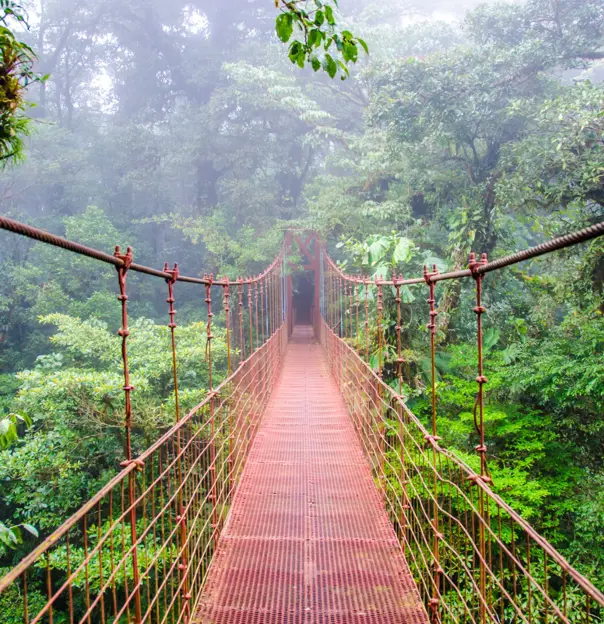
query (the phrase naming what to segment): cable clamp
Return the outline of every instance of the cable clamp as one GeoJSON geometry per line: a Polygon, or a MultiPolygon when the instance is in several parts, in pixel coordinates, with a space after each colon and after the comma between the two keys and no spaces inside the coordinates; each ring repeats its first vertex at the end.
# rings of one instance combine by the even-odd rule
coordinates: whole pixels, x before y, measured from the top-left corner
{"type": "Polygon", "coordinates": [[[133,259],[132,248],[128,246],[126,254],[122,254],[120,246],[116,246],[114,256],[124,264],[124,265],[116,267],[118,271],[122,270],[124,272],[128,271],[133,263],[133,259]]]}
{"type": "Polygon", "coordinates": [[[482,482],[484,484],[492,483],[492,478],[488,476],[483,476],[476,474],[472,475],[471,475],[466,479],[469,481],[474,485],[478,483],[478,482],[482,482]]]}
{"type": "Polygon", "coordinates": [[[426,434],[424,437],[425,441],[429,443],[433,446],[436,446],[438,441],[441,440],[441,436],[426,434]]]}
{"type": "Polygon", "coordinates": [[[144,461],[139,458],[138,458],[130,460],[126,460],[120,463],[120,467],[124,468],[128,468],[129,466],[133,464],[136,466],[136,470],[140,472],[141,471],[143,470],[144,466],[144,461]]]}
{"type": "MultiPolygon", "coordinates": [[[[166,262],[162,271],[168,275],[165,279],[167,283],[174,284],[178,280],[179,276],[179,268],[178,263],[175,263],[173,269],[169,269],[168,263],[166,262]]],[[[174,303],[174,300],[170,301],[168,298],[167,303],[174,303]]]]}
{"type": "Polygon", "coordinates": [[[477,271],[480,267],[488,263],[486,252],[482,254],[478,261],[476,253],[471,253],[469,259],[468,267],[474,279],[478,279],[482,275],[477,271]]]}

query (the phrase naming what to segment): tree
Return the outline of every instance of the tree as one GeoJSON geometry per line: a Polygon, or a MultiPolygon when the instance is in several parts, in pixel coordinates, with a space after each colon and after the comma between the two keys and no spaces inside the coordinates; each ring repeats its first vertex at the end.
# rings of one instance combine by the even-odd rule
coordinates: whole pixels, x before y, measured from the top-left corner
{"type": "Polygon", "coordinates": [[[509,146],[505,152],[504,165],[505,175],[498,185],[497,192],[501,202],[512,208],[521,209],[527,214],[536,214],[557,207],[575,206],[587,212],[587,220],[600,218],[604,208],[604,165],[602,157],[604,150],[604,94],[601,88],[588,83],[580,83],[574,87],[562,89],[558,96],[547,100],[535,107],[523,100],[512,105],[515,112],[527,120],[527,129],[524,137],[509,146]]]}

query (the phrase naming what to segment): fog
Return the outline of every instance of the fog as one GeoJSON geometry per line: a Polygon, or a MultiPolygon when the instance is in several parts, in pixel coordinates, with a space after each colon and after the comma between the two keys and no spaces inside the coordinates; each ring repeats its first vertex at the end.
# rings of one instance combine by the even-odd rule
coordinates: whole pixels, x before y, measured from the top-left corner
{"type": "MultiPolygon", "coordinates": [[[[328,166],[327,157],[344,141],[344,134],[360,131],[369,99],[367,77],[378,62],[425,55],[461,42],[462,19],[477,2],[376,2],[348,0],[341,5],[340,26],[366,38],[370,48],[369,58],[362,58],[346,83],[293,67],[287,58],[287,47],[278,41],[274,32],[275,9],[269,0],[233,0],[225,2],[138,2],[46,0],[26,5],[31,29],[25,36],[38,55],[37,72],[50,75],[46,84],[30,88],[32,126],[24,165],[0,173],[0,208],[34,218],[44,226],[57,231],[64,216],[81,214],[90,204],[99,207],[119,228],[137,224],[137,235],[150,245],[139,251],[155,262],[176,249],[188,254],[188,243],[206,235],[196,231],[198,217],[213,218],[217,229],[225,229],[230,237],[245,225],[264,234],[277,220],[297,218],[305,213],[304,189],[328,166]]],[[[192,253],[199,259],[207,251],[197,247],[192,253]]]]}
{"type": "MultiPolygon", "coordinates": [[[[604,245],[602,238],[483,276],[470,254],[497,260],[545,240],[604,222],[604,0],[530,0],[480,3],[473,0],[22,0],[26,13],[21,21],[19,3],[0,2],[0,24],[15,29],[12,57],[6,28],[0,31],[0,214],[112,254],[131,245],[134,262],[159,269],[177,262],[186,276],[220,275],[222,280],[155,280],[120,266],[120,288],[111,256],[107,265],[0,230],[0,577],[127,464],[130,497],[151,484],[152,497],[164,493],[153,472],[164,461],[122,462],[140,454],[196,405],[210,400],[211,444],[218,439],[231,464],[232,422],[258,424],[270,367],[250,364],[260,352],[257,299],[254,330],[253,294],[235,293],[231,280],[260,274],[283,248],[284,233],[304,232],[314,252],[326,250],[345,272],[369,277],[365,286],[332,271],[340,295],[320,298],[320,252],[311,277],[303,275],[305,259],[286,251],[260,284],[260,305],[275,304],[270,315],[259,321],[283,321],[283,300],[268,296],[263,284],[291,285],[299,319],[319,326],[318,306],[347,343],[330,362],[341,382],[353,386],[359,400],[347,398],[372,416],[362,429],[386,455],[374,480],[406,504],[390,513],[406,542],[407,486],[433,481],[435,491],[414,501],[432,514],[427,525],[440,541],[437,511],[456,539],[481,533],[481,551],[459,547],[450,551],[485,567],[485,532],[470,510],[474,494],[451,501],[452,475],[424,479],[438,461],[423,454],[423,441],[460,457],[463,493],[480,477],[465,478],[466,462],[595,585],[604,586],[604,245]],[[438,436],[410,434],[418,477],[407,478],[404,441],[393,441],[421,421],[438,436]],[[471,522],[470,532],[445,519],[446,497],[471,522]],[[214,401],[221,403],[223,430],[214,435],[214,401]],[[426,289],[426,271],[452,272],[426,289]],[[247,385],[227,381],[232,368],[248,376],[247,385]],[[418,419],[394,407],[402,400],[418,419]],[[403,275],[413,280],[368,282],[403,275]]],[[[28,572],[20,569],[10,593],[0,594],[0,619],[9,623],[28,620],[17,582],[31,585],[31,615],[54,587],[69,588],[69,597],[56,602],[55,621],[68,621],[73,588],[76,606],[89,605],[114,538],[100,549],[97,569],[83,580],[62,583],[66,572],[108,526],[126,529],[123,497],[88,508],[98,518],[74,524],[73,562],[68,542],[47,543],[56,550],[28,572]]],[[[542,577],[567,612],[567,567],[541,551],[536,556],[526,537],[524,580],[501,567],[500,584],[536,622],[558,617],[532,586],[542,577]]],[[[171,481],[169,503],[146,499],[138,519],[136,503],[128,521],[147,534],[139,555],[147,559],[159,526],[147,525],[146,507],[177,511],[171,481]]],[[[498,538],[524,549],[525,530],[509,526],[480,485],[480,513],[499,521],[498,538]]],[[[430,609],[439,612],[440,565],[451,565],[450,553],[427,564],[430,609]]],[[[308,562],[312,550],[302,538],[299,562],[315,579],[354,578],[337,570],[329,577],[308,562]]],[[[209,419],[200,411],[185,448],[202,448],[209,419]]],[[[451,614],[473,593],[485,570],[473,571],[451,614]]],[[[587,599],[568,585],[569,614],[601,599],[587,599]]],[[[120,595],[132,596],[125,568],[109,581],[120,595]]],[[[511,551],[492,547],[495,523],[487,536],[489,566],[511,551]]],[[[389,592],[373,579],[371,611],[389,592]]],[[[495,610],[502,621],[516,616],[502,596],[495,610]]],[[[177,516],[171,534],[202,524],[177,516]]],[[[177,546],[161,547],[164,574],[177,546]]],[[[448,581],[457,581],[467,563],[454,563],[448,581]]],[[[274,577],[293,579],[293,559],[274,577]]],[[[366,567],[369,551],[345,556],[366,567]]],[[[192,490],[217,491],[202,476],[192,490]]],[[[419,547],[420,560],[432,551],[431,538],[419,547]]],[[[350,587],[328,591],[355,600],[350,587]]],[[[279,364],[277,341],[266,352],[279,364]]],[[[185,583],[184,564],[170,568],[185,583]]],[[[482,605],[471,621],[486,621],[482,605]]]]}

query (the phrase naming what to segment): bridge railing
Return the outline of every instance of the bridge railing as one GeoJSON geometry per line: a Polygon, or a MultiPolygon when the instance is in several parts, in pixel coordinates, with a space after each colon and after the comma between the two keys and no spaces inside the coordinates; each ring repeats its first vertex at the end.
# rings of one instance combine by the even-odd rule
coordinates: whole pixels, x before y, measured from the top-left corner
{"type": "Polygon", "coordinates": [[[125,457],[120,472],[58,529],[54,531],[0,581],[0,595],[11,603],[11,616],[27,624],[64,622],[87,624],[145,622],[178,624],[188,622],[193,614],[271,389],[280,371],[280,364],[287,342],[285,289],[286,245],[272,265],[260,276],[236,280],[187,277],[180,275],[177,267],[160,271],[133,264],[130,252],[111,256],[0,217],[1,227],[113,264],[117,267],[122,320],[121,330],[125,404],[125,457]],[[138,457],[134,457],[130,438],[133,416],[128,359],[128,338],[127,275],[132,270],[159,276],[167,281],[168,314],[171,336],[174,383],[175,425],[138,457]],[[182,280],[201,285],[207,309],[206,356],[210,389],[201,403],[181,417],[179,405],[177,337],[174,286],[182,280]],[[227,378],[214,388],[213,379],[212,334],[217,311],[224,312],[228,360],[227,378]]]}
{"type": "Polygon", "coordinates": [[[471,258],[470,269],[446,275],[426,270],[423,277],[415,279],[369,280],[344,274],[324,251],[321,262],[321,283],[322,339],[334,379],[339,385],[389,517],[398,536],[432,622],[460,623],[517,622],[531,624],[535,622],[601,622],[604,617],[604,595],[577,571],[567,561],[494,491],[488,469],[483,419],[485,375],[482,359],[482,277],[488,272],[604,233],[604,223],[493,263],[471,258]],[[443,447],[437,434],[437,392],[435,372],[436,283],[443,279],[462,279],[468,277],[475,279],[478,349],[477,397],[474,409],[481,469],[478,474],[453,453],[443,447]],[[432,369],[432,427],[427,429],[407,406],[402,395],[401,286],[422,283],[427,286],[432,369]],[[382,378],[385,337],[383,326],[383,287],[394,288],[396,311],[396,377],[389,386],[382,378]],[[374,340],[377,344],[377,356],[369,366],[374,340]]]}

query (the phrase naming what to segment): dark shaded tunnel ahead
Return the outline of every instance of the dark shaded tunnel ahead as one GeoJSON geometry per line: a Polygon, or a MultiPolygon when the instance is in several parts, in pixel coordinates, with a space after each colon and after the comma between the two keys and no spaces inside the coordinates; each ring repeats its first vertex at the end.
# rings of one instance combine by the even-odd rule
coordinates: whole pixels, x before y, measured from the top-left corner
{"type": "Polygon", "coordinates": [[[314,274],[309,272],[295,274],[293,277],[293,299],[294,325],[308,325],[312,324],[313,320],[314,292],[314,274]]]}

